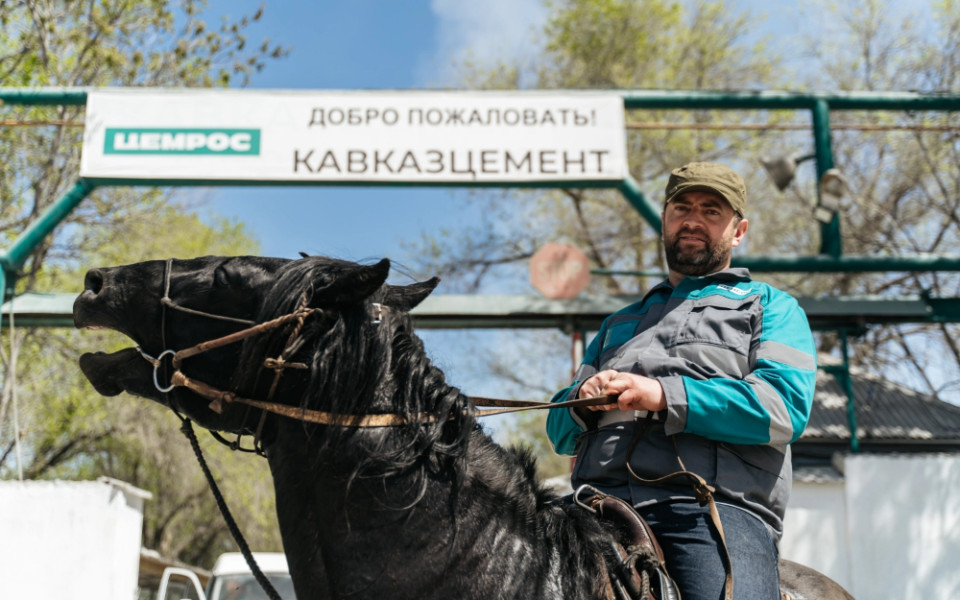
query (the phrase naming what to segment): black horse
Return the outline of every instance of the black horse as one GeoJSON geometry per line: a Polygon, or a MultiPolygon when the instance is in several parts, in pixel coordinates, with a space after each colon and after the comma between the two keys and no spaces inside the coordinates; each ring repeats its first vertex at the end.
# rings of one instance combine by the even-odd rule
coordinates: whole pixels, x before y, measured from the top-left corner
{"type": "MultiPolygon", "coordinates": [[[[475,424],[471,404],[427,358],[407,313],[435,288],[437,279],[401,287],[386,284],[389,260],[368,266],[316,256],[294,261],[252,257],[208,257],[183,261],[157,261],[90,271],[73,309],[77,327],[108,327],[129,335],[140,347],[111,354],[84,354],[79,364],[100,394],[134,393],[168,405],[210,430],[257,434],[272,469],[282,538],[298,598],[612,598],[603,556],[610,546],[610,532],[585,510],[559,502],[536,481],[533,460],[526,452],[501,448],[475,424]],[[181,350],[247,327],[246,321],[270,324],[239,344],[228,344],[185,357],[177,367],[190,378],[218,390],[218,407],[186,387],[165,388],[174,366],[159,358],[168,350],[181,350]],[[254,399],[294,408],[292,417],[264,413],[237,400],[254,399]],[[387,426],[358,426],[373,415],[387,422],[387,426]],[[275,318],[298,314],[278,325],[275,318]]],[[[782,585],[797,598],[850,598],[835,582],[786,560],[781,566],[782,585]]]]}

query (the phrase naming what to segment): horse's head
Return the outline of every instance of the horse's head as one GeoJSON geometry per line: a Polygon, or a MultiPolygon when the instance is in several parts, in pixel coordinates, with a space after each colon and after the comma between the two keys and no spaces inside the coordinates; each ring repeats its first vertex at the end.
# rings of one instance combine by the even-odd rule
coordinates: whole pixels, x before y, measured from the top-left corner
{"type": "MultiPolygon", "coordinates": [[[[77,328],[107,328],[126,334],[147,356],[158,357],[166,350],[180,350],[204,341],[220,337],[246,327],[240,322],[212,316],[251,321],[255,319],[279,269],[290,260],[258,257],[210,257],[185,260],[157,260],[116,267],[92,269],[86,274],[84,291],[75,301],[73,311],[77,328]]],[[[213,429],[232,430],[238,428],[238,411],[226,411],[221,417],[206,408],[208,403],[185,389],[177,388],[168,393],[160,392],[154,382],[154,368],[135,347],[109,354],[100,352],[83,354],[79,360],[82,371],[98,392],[106,396],[114,396],[124,391],[176,407],[202,425],[213,429]]],[[[240,351],[238,344],[187,359],[182,367],[185,372],[213,385],[228,388],[240,351]]],[[[156,372],[160,378],[169,377],[168,363],[156,372]]]]}
{"type": "MultiPolygon", "coordinates": [[[[79,359],[82,371],[98,392],[109,397],[125,391],[173,407],[208,429],[239,432],[256,424],[247,422],[248,408],[229,404],[220,415],[209,408],[209,401],[182,387],[161,391],[170,381],[169,355],[157,369],[144,355],[157,359],[167,351],[175,352],[296,311],[300,307],[316,309],[303,326],[300,354],[290,358],[310,365],[309,375],[294,372],[281,378],[285,401],[302,404],[307,382],[341,399],[357,399],[357,390],[377,391],[376,397],[384,397],[379,372],[390,359],[349,337],[351,332],[362,338],[368,333],[382,330],[372,324],[374,303],[379,304],[395,323],[434,289],[437,279],[405,286],[386,285],[390,264],[386,259],[369,266],[323,257],[308,257],[298,260],[255,257],[205,257],[187,260],[153,261],[88,271],[84,291],[74,302],[74,318],[77,328],[109,328],[129,336],[139,346],[112,353],[86,353],[79,359]]],[[[222,390],[262,400],[270,386],[273,372],[262,369],[266,359],[279,357],[288,347],[292,324],[185,359],[180,367],[185,376],[222,390]]],[[[328,409],[351,411],[357,406],[339,406],[339,401],[328,409]]]]}

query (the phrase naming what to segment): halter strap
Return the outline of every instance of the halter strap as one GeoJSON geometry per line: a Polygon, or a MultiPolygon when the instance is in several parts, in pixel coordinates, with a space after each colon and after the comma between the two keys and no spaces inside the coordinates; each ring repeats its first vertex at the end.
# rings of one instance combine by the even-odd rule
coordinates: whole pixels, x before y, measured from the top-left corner
{"type": "MultiPolygon", "coordinates": [[[[283,353],[277,359],[266,359],[264,366],[275,370],[275,379],[268,399],[271,399],[280,376],[286,368],[307,368],[304,364],[285,362],[299,345],[293,342],[307,316],[317,313],[322,313],[322,309],[305,309],[305,298],[301,298],[301,306],[292,313],[258,325],[255,321],[221,315],[180,306],[170,298],[173,264],[173,257],[167,259],[164,266],[163,283],[163,296],[160,301],[161,307],[161,342],[163,348],[167,348],[166,335],[167,308],[202,317],[246,325],[246,329],[178,351],[164,349],[156,359],[145,352],[141,347],[136,348],[142,357],[153,365],[153,378],[156,389],[165,395],[178,386],[173,381],[174,375],[180,373],[179,368],[184,359],[233,343],[282,325],[293,319],[298,319],[298,324],[283,353]],[[167,379],[172,382],[167,386],[162,386],[159,381],[159,369],[167,370],[162,359],[168,355],[172,356],[171,365],[175,372],[167,379]]],[[[227,442],[219,433],[211,431],[214,438],[232,448],[262,454],[260,440],[267,413],[262,413],[254,435],[254,450],[248,450],[239,446],[242,433],[238,434],[236,443],[227,442]]],[[[171,398],[170,407],[181,420],[184,418],[171,398]]]]}
{"type": "Polygon", "coordinates": [[[179,305],[170,298],[171,273],[172,271],[173,258],[168,258],[166,262],[164,273],[164,294],[160,302],[166,307],[197,316],[249,325],[254,325],[255,321],[251,320],[215,314],[185,307],[179,305]]]}

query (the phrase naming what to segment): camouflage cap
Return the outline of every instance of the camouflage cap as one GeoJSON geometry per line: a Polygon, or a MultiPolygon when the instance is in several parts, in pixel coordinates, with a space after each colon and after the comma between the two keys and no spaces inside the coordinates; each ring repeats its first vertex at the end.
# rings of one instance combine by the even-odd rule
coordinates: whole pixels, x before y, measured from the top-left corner
{"type": "Polygon", "coordinates": [[[708,162],[693,162],[673,170],[668,181],[665,192],[665,205],[682,193],[694,191],[702,191],[713,192],[726,200],[730,205],[742,218],[745,214],[746,198],[746,190],[744,181],[741,176],[726,166],[718,163],[708,162]]]}

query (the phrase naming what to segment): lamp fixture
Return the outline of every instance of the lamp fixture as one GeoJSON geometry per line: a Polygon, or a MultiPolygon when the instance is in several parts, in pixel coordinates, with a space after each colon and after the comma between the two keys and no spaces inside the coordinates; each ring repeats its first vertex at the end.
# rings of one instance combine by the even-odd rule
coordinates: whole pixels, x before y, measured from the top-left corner
{"type": "Polygon", "coordinates": [[[834,167],[826,171],[821,177],[819,184],[819,204],[813,209],[814,218],[823,223],[830,223],[839,209],[841,201],[845,192],[848,188],[846,179],[840,171],[834,167]]]}
{"type": "MultiPolygon", "coordinates": [[[[818,183],[818,201],[813,210],[813,215],[816,220],[827,225],[833,221],[840,207],[843,196],[848,188],[846,180],[842,173],[836,168],[832,168],[824,172],[818,183]]],[[[798,165],[802,162],[816,158],[816,154],[798,155],[800,154],[769,158],[761,158],[760,162],[776,187],[781,192],[785,190],[794,179],[798,165]]]]}
{"type": "Polygon", "coordinates": [[[784,156],[769,158],[761,158],[760,162],[779,191],[783,191],[791,183],[795,176],[797,167],[802,162],[815,158],[816,154],[784,156]]]}

